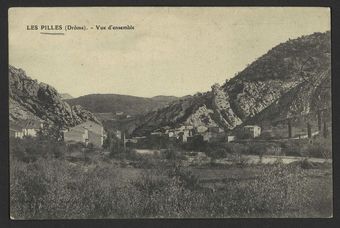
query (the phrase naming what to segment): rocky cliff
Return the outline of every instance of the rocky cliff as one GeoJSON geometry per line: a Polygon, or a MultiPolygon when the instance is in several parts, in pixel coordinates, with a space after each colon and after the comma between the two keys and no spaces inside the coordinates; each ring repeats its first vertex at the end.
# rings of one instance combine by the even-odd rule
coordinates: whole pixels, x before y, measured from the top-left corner
{"type": "Polygon", "coordinates": [[[55,124],[63,126],[73,126],[83,122],[89,120],[99,123],[92,113],[84,109],[80,106],[71,106],[62,100],[61,95],[52,87],[44,83],[39,83],[35,80],[33,80],[29,77],[26,74],[22,69],[18,69],[12,66],[9,66],[9,118],[11,122],[14,122],[25,119],[33,119],[46,121],[52,124],[55,124]]]}
{"type": "Polygon", "coordinates": [[[312,112],[317,106],[330,100],[330,76],[330,55],[331,51],[330,32],[316,33],[285,42],[276,46],[252,63],[241,72],[221,86],[216,84],[212,86],[212,90],[203,94],[199,94],[174,102],[167,107],[147,114],[133,133],[139,135],[147,133],[157,128],[165,126],[173,126],[184,124],[212,126],[217,125],[227,130],[231,130],[238,126],[248,122],[256,123],[260,121],[288,117],[294,113],[305,113],[312,112]]]}

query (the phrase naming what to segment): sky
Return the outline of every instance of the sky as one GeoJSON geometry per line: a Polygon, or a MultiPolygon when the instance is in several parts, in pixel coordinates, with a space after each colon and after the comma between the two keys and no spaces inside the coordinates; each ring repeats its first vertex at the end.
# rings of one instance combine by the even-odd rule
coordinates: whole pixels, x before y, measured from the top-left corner
{"type": "Polygon", "coordinates": [[[214,83],[223,83],[245,68],[250,63],[280,43],[305,35],[330,30],[330,9],[323,7],[209,7],[154,7],[66,8],[9,8],[9,62],[12,66],[23,69],[29,77],[51,85],[61,93],[68,93],[75,97],[93,93],[110,94],[121,94],[148,97],[159,95],[168,95],[181,96],[208,91],[214,83]],[[118,26],[131,25],[135,29],[127,30],[97,30],[96,25],[107,26],[111,25],[118,26]],[[87,30],[64,30],[68,25],[81,27],[86,26],[87,30]],[[50,29],[59,24],[63,30],[46,30],[48,25],[50,29]],[[51,35],[42,33],[64,33],[64,35],[51,35]],[[34,31],[34,25],[39,28],[34,31]]]}

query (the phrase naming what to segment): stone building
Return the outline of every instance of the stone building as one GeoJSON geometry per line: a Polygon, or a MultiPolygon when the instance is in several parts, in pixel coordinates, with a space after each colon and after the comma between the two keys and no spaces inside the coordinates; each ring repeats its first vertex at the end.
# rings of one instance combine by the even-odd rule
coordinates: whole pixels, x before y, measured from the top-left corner
{"type": "Polygon", "coordinates": [[[21,138],[22,138],[25,136],[36,137],[38,132],[43,128],[43,122],[38,120],[23,120],[16,123],[10,123],[10,137],[21,138]]]}
{"type": "Polygon", "coordinates": [[[243,127],[243,129],[244,133],[248,134],[253,138],[255,138],[261,135],[261,127],[260,127],[256,125],[247,125],[243,127]]]}
{"type": "Polygon", "coordinates": [[[102,147],[104,139],[104,131],[103,126],[94,122],[90,121],[87,121],[74,127],[68,129],[63,132],[64,141],[67,142],[81,142],[86,144],[89,143],[93,144],[96,147],[102,147]]]}

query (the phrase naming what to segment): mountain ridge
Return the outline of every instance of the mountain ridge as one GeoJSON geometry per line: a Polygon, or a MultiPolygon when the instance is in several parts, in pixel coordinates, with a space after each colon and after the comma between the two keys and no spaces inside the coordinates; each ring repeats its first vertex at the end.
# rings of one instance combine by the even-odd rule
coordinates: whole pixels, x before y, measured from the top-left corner
{"type": "Polygon", "coordinates": [[[90,111],[96,113],[108,113],[123,112],[130,115],[139,115],[144,114],[150,111],[163,107],[168,104],[178,99],[177,97],[173,96],[164,96],[162,95],[149,98],[145,97],[141,97],[129,95],[115,94],[89,94],[77,98],[71,99],[65,101],[71,105],[80,105],[90,111]]]}
{"type": "MultiPolygon", "coordinates": [[[[147,134],[160,127],[169,126],[176,126],[184,124],[188,124],[196,126],[202,125],[209,126],[219,126],[229,131],[253,118],[279,100],[285,95],[289,97],[290,103],[296,100],[294,105],[299,107],[295,110],[300,110],[303,105],[313,100],[305,97],[298,100],[299,96],[295,96],[291,91],[300,86],[304,87],[308,84],[304,80],[309,80],[314,75],[315,77],[330,68],[330,55],[331,51],[330,38],[330,31],[323,33],[316,33],[300,37],[280,44],[274,47],[265,54],[250,64],[242,71],[221,86],[217,84],[213,85],[211,90],[204,93],[199,93],[186,99],[173,102],[166,108],[151,112],[146,115],[134,132],[135,135],[142,135],[147,134]]],[[[276,118],[277,113],[272,112],[265,114],[266,118],[276,118]]],[[[319,96],[320,90],[316,93],[313,88],[309,90],[311,96],[319,96]]],[[[275,108],[280,109],[285,107],[278,106],[275,108]]],[[[330,73],[325,77],[330,78],[330,73]]],[[[303,93],[299,93],[301,98],[303,93]]],[[[289,116],[287,111],[286,117],[289,116]]]]}

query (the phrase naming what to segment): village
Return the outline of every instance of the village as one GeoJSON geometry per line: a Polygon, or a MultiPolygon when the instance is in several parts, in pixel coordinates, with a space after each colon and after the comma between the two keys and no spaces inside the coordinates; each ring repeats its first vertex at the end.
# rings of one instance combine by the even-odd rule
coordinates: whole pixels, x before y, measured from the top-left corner
{"type": "Polygon", "coordinates": [[[6,22],[8,67],[4,67],[6,104],[4,116],[8,116],[8,129],[2,138],[3,145],[4,183],[0,185],[5,190],[4,207],[5,216],[9,223],[32,221],[102,220],[105,224],[110,220],[163,220],[196,219],[215,220],[241,218],[334,218],[334,148],[332,83],[334,78],[331,20],[335,9],[326,4],[321,7],[142,7],[38,7],[33,8],[12,6],[8,9],[6,22]]]}
{"type": "MultiPolygon", "coordinates": [[[[90,146],[98,149],[102,149],[105,141],[109,136],[123,145],[124,151],[127,147],[137,149],[160,149],[169,143],[181,145],[190,144],[195,144],[202,145],[202,143],[216,144],[221,143],[243,142],[246,143],[250,141],[276,141],[293,139],[294,140],[316,137],[322,132],[324,138],[328,137],[328,130],[325,120],[322,124],[320,118],[318,118],[318,126],[313,128],[309,121],[301,127],[293,127],[290,120],[279,127],[274,127],[263,124],[261,126],[255,125],[247,125],[241,126],[232,131],[227,131],[218,126],[202,126],[182,125],[175,127],[166,126],[154,130],[149,134],[138,136],[129,135],[125,130],[116,128],[104,130],[103,125],[92,121],[87,121],[72,127],[64,128],[60,129],[61,138],[59,140],[69,144],[81,143],[86,147],[90,146]]],[[[42,121],[38,120],[24,120],[14,123],[10,123],[10,137],[14,138],[37,137],[47,124],[42,121]]],[[[131,117],[119,111],[116,115],[121,119],[131,117]]]]}
{"type": "MultiPolygon", "coordinates": [[[[87,121],[73,127],[68,128],[64,128],[60,130],[61,138],[66,144],[78,143],[82,143],[86,147],[90,145],[96,148],[102,148],[104,140],[106,136],[103,126],[97,123],[91,121],[87,121]]],[[[17,138],[21,139],[25,137],[29,137],[36,138],[41,132],[47,124],[42,121],[38,120],[23,120],[16,123],[10,123],[10,138],[17,138]]]]}

